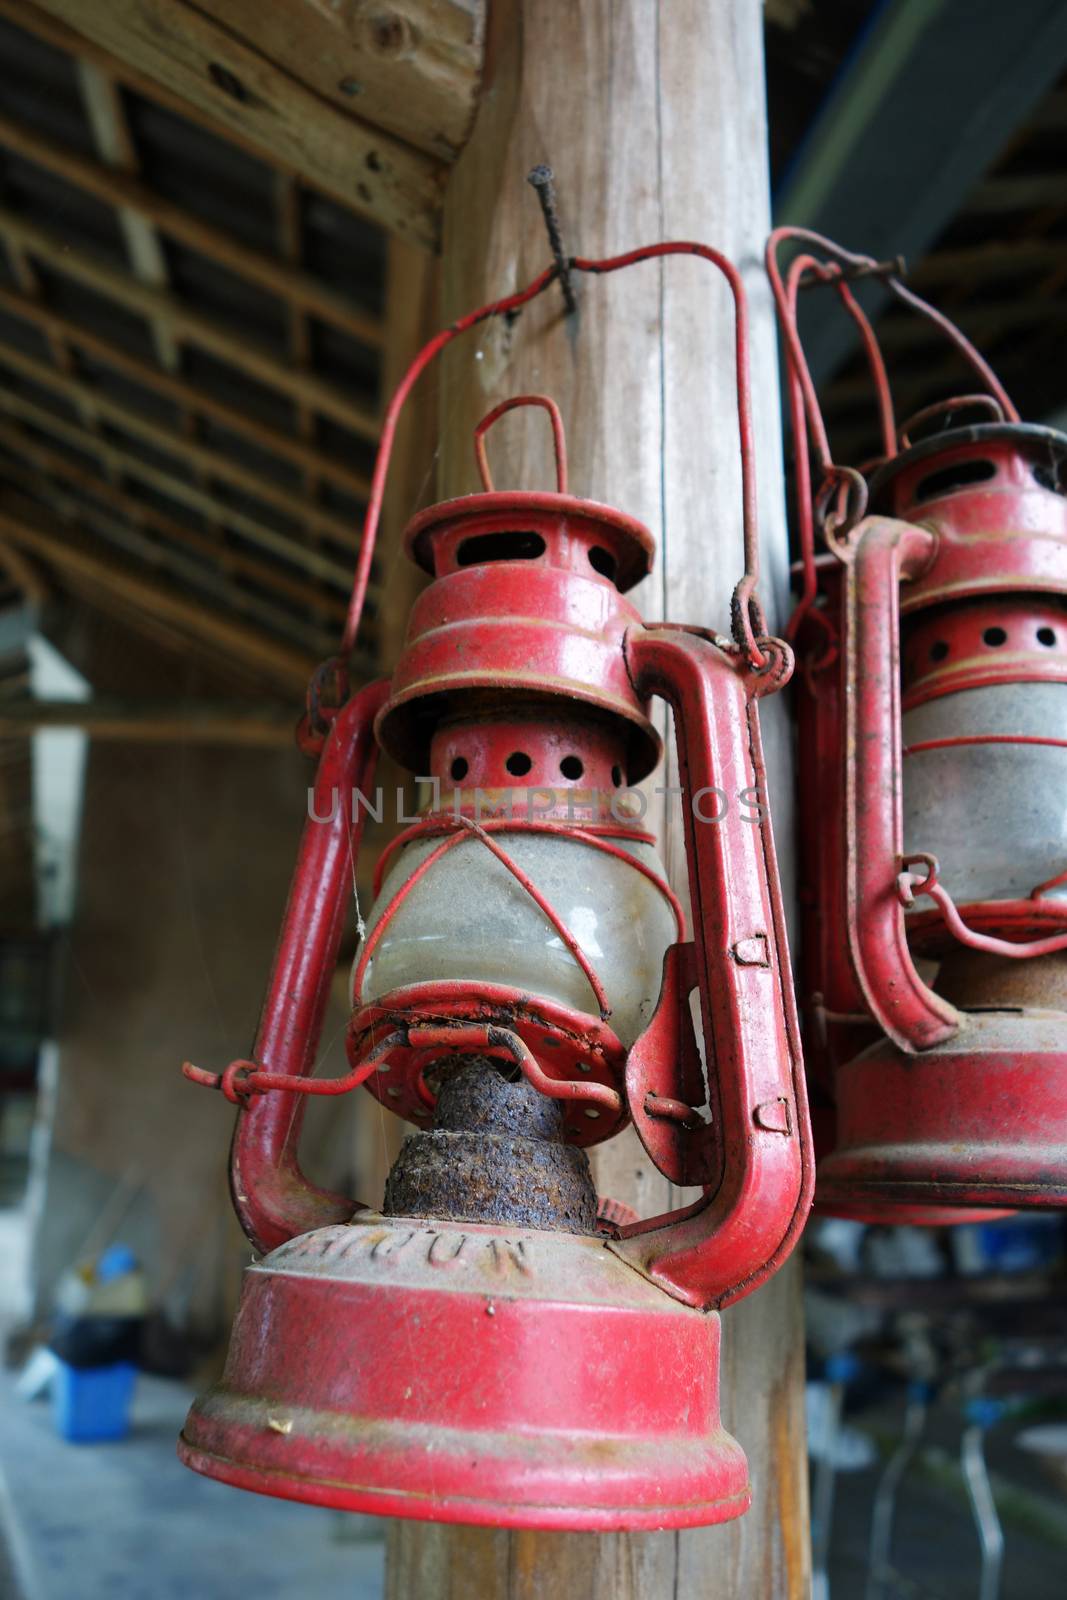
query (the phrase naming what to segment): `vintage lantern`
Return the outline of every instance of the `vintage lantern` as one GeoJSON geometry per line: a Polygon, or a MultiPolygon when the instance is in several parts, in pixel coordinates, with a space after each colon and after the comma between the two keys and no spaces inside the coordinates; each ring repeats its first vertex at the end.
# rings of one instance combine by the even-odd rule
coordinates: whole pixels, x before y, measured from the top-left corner
{"type": "MultiPolygon", "coordinates": [[[[217,1085],[240,1107],[231,1160],[234,1206],[261,1257],[248,1269],[223,1380],[191,1409],[179,1450],[189,1466],[242,1488],[349,1509],[439,1520],[569,1528],[680,1527],[739,1516],[750,1502],[744,1454],[719,1423],[717,1308],[751,1292],[786,1259],[805,1220],[813,1171],[780,895],[766,804],[757,704],[789,678],[789,648],[764,636],[755,596],[756,544],[743,289],[731,265],[705,246],[669,244],[572,269],[604,273],[656,254],[697,253],[725,271],[735,295],[747,570],[735,597],[733,641],[694,627],[644,626],[624,594],[651,568],[652,538],[632,517],[568,493],[562,422],[552,400],[524,395],[494,409],[475,432],[484,492],[429,508],[408,527],[407,551],[433,578],[415,605],[394,678],[344,699],[336,663],[314,685],[307,742],[326,724],[313,815],[306,828],[253,1059],[195,1079],[217,1085]],[[348,1076],[331,1084],[310,1077],[351,884],[364,796],[378,742],[435,789],[430,809],[390,848],[354,971],[348,1076]],[[297,1148],[303,1093],[339,1093],[361,1084],[416,1126],[389,1175],[381,1212],[314,1188],[299,1170],[297,1148]],[[660,742],[648,714],[652,694],[672,704],[677,731],[694,927],[692,940],[628,789],[656,767],[660,742]],[[657,1169],[698,1198],[646,1221],[596,1196],[585,1151],[632,1121],[657,1169]],[[484,431],[515,405],[543,406],[554,426],[558,481],[555,492],[495,492],[489,477],[484,431]],[[706,1083],[688,1006],[699,991],[706,1083]]],[[[386,416],[346,649],[354,638],[397,412],[416,375],[447,340],[488,315],[513,310],[554,281],[554,268],[518,295],[469,316],[425,347],[386,416]]]]}
{"type": "Polygon", "coordinates": [[[833,1148],[820,1152],[816,1198],[821,1209],[878,1221],[961,1221],[999,1209],[1067,1203],[1067,633],[1067,438],[1048,428],[1023,425],[993,373],[958,331],[902,286],[892,270],[799,229],[772,235],[767,260],[786,338],[797,456],[803,595],[790,629],[800,652],[802,855],[808,871],[805,966],[809,1060],[836,1104],[833,1148]],[[879,398],[885,457],[865,472],[834,465],[796,329],[797,290],[805,280],[833,284],[860,326],[879,398]],[[847,285],[856,272],[878,272],[899,299],[923,311],[948,332],[989,392],[928,407],[897,435],[885,369],[871,329],[847,285]],[[806,426],[810,425],[822,477],[814,503],[830,553],[815,561],[806,426]],[[819,252],[796,257],[783,283],[775,255],[784,236],[819,252]]]}

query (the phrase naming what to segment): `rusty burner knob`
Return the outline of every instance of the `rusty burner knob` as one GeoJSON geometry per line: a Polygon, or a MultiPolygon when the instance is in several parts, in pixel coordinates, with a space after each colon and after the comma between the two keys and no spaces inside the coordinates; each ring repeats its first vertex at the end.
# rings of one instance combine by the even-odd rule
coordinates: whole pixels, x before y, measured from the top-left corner
{"type": "Polygon", "coordinates": [[[384,1214],[475,1222],[516,1224],[539,1229],[591,1234],[596,1232],[597,1199],[586,1152],[565,1142],[562,1104],[543,1095],[516,1072],[515,1081],[491,1059],[469,1055],[450,1068],[439,1084],[433,1130],[408,1136],[388,1176],[383,1207],[384,1214]]]}

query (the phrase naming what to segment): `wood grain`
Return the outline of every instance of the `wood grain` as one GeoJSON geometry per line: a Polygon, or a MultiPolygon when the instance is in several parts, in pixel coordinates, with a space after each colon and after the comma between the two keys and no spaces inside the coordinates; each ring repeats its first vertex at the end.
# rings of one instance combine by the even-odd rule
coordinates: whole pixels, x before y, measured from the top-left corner
{"type": "MultiPolygon", "coordinates": [[[[174,0],[45,0],[37,8],[195,108],[237,137],[267,161],[298,174],[319,189],[412,241],[432,249],[437,241],[443,171],[441,164],[391,135],[335,108],[254,47],[233,35],[209,10],[174,0]]],[[[28,7],[21,26],[34,27],[28,7]]]]}
{"type": "MultiPolygon", "coordinates": [[[[773,321],[760,261],[769,215],[760,4],[755,0],[679,0],[664,8],[633,0],[582,0],[564,7],[547,0],[499,0],[492,10],[482,102],[475,128],[450,181],[444,217],[444,308],[447,318],[518,288],[546,263],[549,254],[536,201],[523,179],[535,162],[554,167],[567,251],[596,257],[666,237],[702,239],[726,250],[743,269],[752,300],[754,394],[768,609],[784,591],[787,565],[773,321]]],[[[658,543],[657,569],[636,597],[646,616],[726,627],[730,591],[741,570],[740,496],[730,301],[708,266],[689,259],[644,265],[612,278],[579,280],[577,317],[565,320],[558,291],[545,294],[513,322],[489,322],[447,352],[440,389],[443,495],[470,492],[476,485],[470,437],[475,423],[497,400],[525,390],[548,391],[559,402],[567,430],[572,492],[606,501],[647,522],[658,543]]],[[[388,1600],[472,1595],[498,1600],[800,1600],[807,1595],[807,1499],[802,1408],[803,1343],[797,1272],[787,1267],[770,1285],[724,1315],[724,1419],[748,1453],[755,1499],[747,1517],[713,1530],[637,1535],[534,1534],[403,1524],[388,1533],[388,1600]]],[[[490,454],[497,486],[535,488],[551,482],[549,440],[541,415],[516,413],[492,432],[490,454]]],[[[632,1138],[619,1138],[596,1152],[599,1188],[649,1213],[668,1202],[670,1193],[632,1138]]],[[[780,706],[766,720],[779,838],[790,840],[788,742],[780,706]]],[[[680,814],[669,805],[663,818],[664,849],[675,887],[685,880],[680,814]]],[[[676,784],[673,765],[655,782],[676,784]]]]}

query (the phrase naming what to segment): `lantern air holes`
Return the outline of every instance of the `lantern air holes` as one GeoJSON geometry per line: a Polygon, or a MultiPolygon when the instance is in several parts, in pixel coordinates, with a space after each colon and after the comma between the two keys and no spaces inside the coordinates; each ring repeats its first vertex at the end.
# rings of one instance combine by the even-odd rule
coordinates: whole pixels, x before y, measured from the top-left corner
{"type": "Polygon", "coordinates": [[[930,661],[938,663],[946,659],[950,651],[950,647],[948,643],[944,641],[937,641],[931,647],[929,653],[930,661]]]}
{"type": "Polygon", "coordinates": [[[588,559],[590,564],[596,572],[613,582],[616,576],[617,564],[615,557],[607,550],[600,546],[592,546],[588,552],[588,559]]]}
{"type": "Polygon", "coordinates": [[[538,533],[528,530],[502,530],[471,536],[460,543],[456,556],[457,564],[462,567],[493,561],[534,560],[544,555],[546,547],[544,539],[538,533]]]}
{"type": "Polygon", "coordinates": [[[587,1118],[591,1120],[597,1120],[600,1116],[600,1110],[596,1107],[588,1106],[584,1108],[584,1113],[587,1118]]]}
{"type": "Polygon", "coordinates": [[[1037,631],[1036,635],[1038,643],[1045,647],[1050,648],[1054,647],[1057,641],[1057,636],[1055,630],[1048,626],[1042,626],[1037,631]]]}
{"type": "Polygon", "coordinates": [[[469,764],[465,757],[459,756],[452,761],[450,768],[450,773],[453,780],[458,782],[466,777],[469,770],[469,764]]]}
{"type": "Polygon", "coordinates": [[[963,460],[928,475],[921,480],[915,489],[915,502],[919,503],[940,497],[954,491],[987,481],[996,476],[997,469],[993,463],[987,460],[963,460]]]}
{"type": "Polygon", "coordinates": [[[985,644],[994,648],[1003,646],[1007,641],[1007,634],[1005,630],[997,625],[984,630],[982,637],[985,644]]]}
{"type": "Polygon", "coordinates": [[[572,755],[563,757],[560,763],[560,772],[566,779],[577,780],[582,777],[584,770],[583,764],[579,757],[572,755]]]}
{"type": "Polygon", "coordinates": [[[509,755],[505,762],[506,769],[512,776],[519,777],[525,776],[531,771],[533,763],[531,757],[524,752],[518,751],[509,755]]]}

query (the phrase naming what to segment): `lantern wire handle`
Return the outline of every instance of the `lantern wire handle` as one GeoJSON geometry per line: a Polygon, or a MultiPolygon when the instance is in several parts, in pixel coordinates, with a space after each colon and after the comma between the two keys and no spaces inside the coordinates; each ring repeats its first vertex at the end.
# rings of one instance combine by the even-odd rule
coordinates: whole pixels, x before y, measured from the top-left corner
{"type": "Polygon", "coordinates": [[[558,405],[548,396],[540,394],[525,394],[506,399],[484,416],[474,430],[475,459],[483,487],[488,494],[494,492],[487,454],[485,436],[491,426],[505,413],[522,406],[541,407],[547,411],[551,420],[556,467],[557,492],[562,496],[568,493],[568,468],[564,428],[558,405]]]}
{"type": "Polygon", "coordinates": [[[847,280],[863,276],[879,276],[895,298],[937,326],[985,385],[1007,421],[1017,422],[1020,416],[992,368],[963,332],[945,315],[900,282],[901,261],[882,263],[869,256],[852,252],[810,229],[787,226],[773,230],[767,242],[765,260],[786,345],[790,384],[798,384],[823,481],[815,500],[816,512],[825,527],[831,548],[862,516],[866,503],[866,483],[857,470],[834,464],[818,399],[800,337],[796,312],[797,290],[806,282],[830,283],[848,292],[846,306],[860,330],[876,390],[887,458],[897,455],[897,438],[886,436],[886,420],[893,412],[884,362],[870,323],[847,289],[847,280]],[[810,247],[830,261],[807,255],[804,268],[784,283],[778,258],[781,245],[787,242],[810,247]]]}
{"type": "MultiPolygon", "coordinates": [[[[903,869],[897,876],[897,892],[902,905],[910,909],[916,896],[924,896],[933,900],[944,924],[956,940],[968,948],[1013,959],[1028,959],[1052,954],[1067,950],[1067,932],[1027,941],[1014,941],[980,933],[965,924],[952,898],[939,881],[939,866],[936,858],[926,853],[917,852],[903,858],[903,869]],[[926,872],[923,878],[907,869],[916,864],[925,865],[926,872]]],[[[1051,885],[1061,881],[1065,874],[1051,881],[1051,885]]],[[[1038,885],[1038,890],[1045,889],[1047,885],[1038,885]]],[[[1038,892],[1032,890],[1031,899],[1038,892]]]]}
{"type": "MultiPolygon", "coordinates": [[[[709,262],[726,277],[734,302],[737,410],[741,463],[744,572],[731,601],[734,637],[753,670],[765,670],[768,659],[758,642],[766,633],[766,623],[756,592],[759,575],[759,547],[749,353],[749,327],[747,299],[739,271],[725,255],[709,246],[693,241],[665,241],[602,259],[571,257],[565,264],[571,271],[605,275],[647,260],[672,255],[693,255],[709,262]]],[[[418,377],[454,338],[492,317],[513,314],[542,293],[561,276],[561,263],[555,262],[516,293],[470,311],[433,337],[415,356],[393,394],[385,412],[341,647],[341,663],[346,662],[354,647],[365,602],[386,482],[399,415],[418,377]]]]}
{"type": "MultiPolygon", "coordinates": [[[[796,486],[796,512],[803,581],[802,595],[786,627],[786,639],[792,643],[805,617],[810,613],[818,620],[828,638],[828,646],[819,662],[812,664],[813,670],[829,665],[837,653],[836,638],[828,618],[813,610],[818,588],[815,561],[814,512],[812,494],[805,393],[800,372],[791,359],[787,361],[787,391],[794,448],[796,486]]],[[[790,262],[785,288],[785,303],[791,323],[795,327],[797,298],[802,279],[809,273],[834,284],[843,305],[859,329],[876,394],[884,453],[891,455],[895,450],[896,428],[892,397],[882,353],[870,322],[839,270],[803,253],[790,262]]],[[[825,481],[839,470],[830,458],[824,429],[817,443],[818,462],[825,481]]],[[[861,483],[864,508],[866,501],[866,484],[861,483]]]]}

